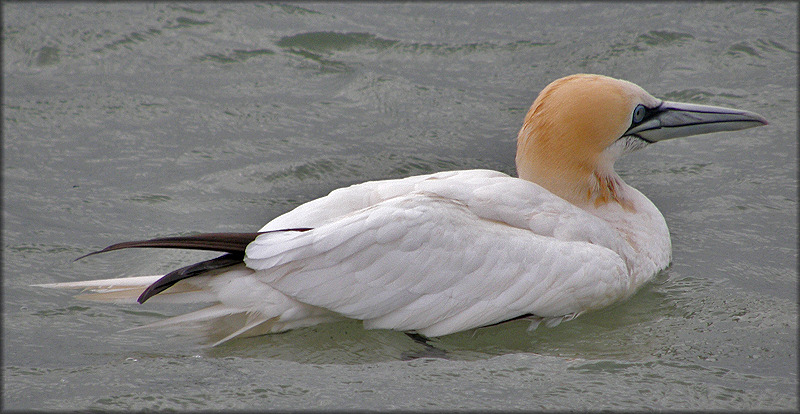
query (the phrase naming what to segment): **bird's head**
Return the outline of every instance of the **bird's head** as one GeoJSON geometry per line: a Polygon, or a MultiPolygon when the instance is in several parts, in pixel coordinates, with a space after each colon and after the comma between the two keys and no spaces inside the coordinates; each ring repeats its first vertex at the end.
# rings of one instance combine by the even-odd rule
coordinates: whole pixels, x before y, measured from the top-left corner
{"type": "Polygon", "coordinates": [[[543,89],[529,110],[518,136],[516,162],[519,177],[536,183],[576,205],[599,205],[616,201],[625,206],[623,194],[619,192],[621,181],[613,169],[615,161],[623,155],[655,142],[668,139],[711,132],[736,130],[767,124],[766,119],[751,112],[710,106],[669,102],[655,98],[640,87],[630,82],[599,75],[577,74],[558,79],[543,89]]]}

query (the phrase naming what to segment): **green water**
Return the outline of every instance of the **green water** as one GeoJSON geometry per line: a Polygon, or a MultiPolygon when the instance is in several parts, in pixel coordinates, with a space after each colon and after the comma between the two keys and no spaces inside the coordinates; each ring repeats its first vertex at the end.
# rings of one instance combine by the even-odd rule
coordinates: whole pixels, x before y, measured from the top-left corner
{"type": "Polygon", "coordinates": [[[156,3],[3,3],[3,409],[299,409],[330,408],[594,410],[797,409],[797,5],[792,3],[439,3],[378,5],[365,4],[156,3]],[[424,349],[399,332],[365,331],[355,322],[314,327],[278,335],[238,340],[210,350],[191,337],[166,331],[119,331],[191,310],[183,306],[121,306],[77,301],[69,293],[33,288],[31,284],[162,273],[208,256],[171,250],[114,252],[73,262],[74,258],[114,242],[195,232],[253,231],[285,210],[350,183],[454,169],[489,168],[514,174],[515,137],[527,108],[541,88],[558,77],[577,72],[599,73],[630,80],[662,98],[748,109],[768,117],[768,127],[659,143],[616,163],[621,176],[657,203],[671,228],[674,265],[628,301],[557,326],[528,333],[523,321],[441,337],[435,343],[449,359],[426,357],[405,361],[403,357],[424,349]]]}

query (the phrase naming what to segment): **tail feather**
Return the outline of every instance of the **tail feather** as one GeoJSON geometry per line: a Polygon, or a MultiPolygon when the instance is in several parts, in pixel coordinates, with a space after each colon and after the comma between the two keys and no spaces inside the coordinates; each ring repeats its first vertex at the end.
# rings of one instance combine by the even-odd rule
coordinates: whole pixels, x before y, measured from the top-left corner
{"type": "MultiPolygon", "coordinates": [[[[125,329],[121,332],[143,329],[161,328],[200,333],[213,347],[238,337],[245,337],[285,331],[275,324],[280,316],[269,316],[259,312],[249,312],[239,307],[233,307],[217,302],[211,306],[144,325],[125,329]]],[[[143,290],[162,277],[159,275],[122,278],[33,285],[39,287],[62,289],[79,289],[84,291],[75,298],[92,301],[135,304],[143,290]]],[[[152,300],[156,303],[186,303],[213,302],[219,299],[211,292],[202,290],[202,285],[188,283],[178,283],[152,300]]]]}
{"type": "MultiPolygon", "coordinates": [[[[159,321],[140,326],[124,329],[123,332],[145,329],[156,329],[160,328],[171,329],[200,334],[209,342],[211,347],[216,346],[235,338],[240,337],[254,336],[262,333],[247,333],[252,329],[266,322],[274,321],[277,317],[270,318],[260,314],[249,315],[241,310],[220,303],[192,312],[172,317],[159,321]]],[[[269,328],[263,334],[273,332],[269,328]]]]}
{"type": "MultiPolygon", "coordinates": [[[[258,233],[211,233],[118,243],[81,257],[115,250],[138,247],[195,249],[226,252],[223,256],[190,265],[161,276],[145,276],[36,285],[42,287],[66,289],[80,289],[84,291],[78,298],[96,301],[123,303],[142,303],[149,300],[162,303],[212,303],[212,305],[199,310],[126,330],[149,328],[174,328],[200,332],[216,346],[234,338],[267,334],[339,320],[341,316],[327,310],[299,302],[283,294],[260,281],[253,270],[246,268],[243,262],[245,248],[256,238],[267,231],[258,233]]],[[[305,232],[311,228],[291,228],[273,232],[305,232]]]]}
{"type": "Polygon", "coordinates": [[[244,323],[242,327],[217,340],[212,346],[216,346],[235,338],[240,337],[247,337],[261,335],[269,333],[273,333],[273,329],[275,326],[275,322],[279,317],[268,317],[261,314],[248,314],[246,323],[244,323]]]}
{"type": "MultiPolygon", "coordinates": [[[[141,294],[149,287],[163,277],[163,275],[153,275],[82,281],[42,284],[36,284],[31,286],[48,288],[78,290],[83,291],[75,297],[82,300],[125,304],[136,304],[141,294]]],[[[157,296],[152,300],[156,303],[191,303],[212,302],[216,300],[216,295],[203,289],[203,285],[196,283],[179,284],[157,296]]]]}
{"type": "MultiPolygon", "coordinates": [[[[341,320],[342,317],[327,310],[298,302],[262,283],[252,276],[254,272],[240,264],[178,281],[162,292],[149,300],[154,303],[211,303],[211,305],[195,311],[171,317],[141,326],[129,328],[123,331],[154,328],[171,329],[200,334],[213,347],[235,338],[255,336],[286,331],[292,329],[341,320]],[[238,294],[231,296],[221,293],[220,289],[227,289],[233,285],[238,294]]],[[[39,287],[83,290],[76,298],[95,301],[119,303],[136,303],[142,292],[164,277],[159,275],[34,285],[39,287]]]]}
{"type": "Polygon", "coordinates": [[[223,304],[218,303],[199,310],[167,318],[163,320],[136,327],[133,327],[123,330],[128,331],[143,329],[158,328],[170,328],[190,330],[196,330],[199,328],[205,329],[210,321],[218,320],[222,320],[241,313],[241,310],[232,308],[223,304]]]}
{"type": "Polygon", "coordinates": [[[138,298],[142,291],[163,276],[158,275],[144,276],[69,282],[31,285],[36,287],[40,287],[60,289],[79,289],[87,293],[83,293],[75,297],[82,299],[102,302],[125,303],[136,303],[138,298]]]}
{"type": "Polygon", "coordinates": [[[226,254],[217,258],[201,262],[175,270],[154,281],[141,294],[137,299],[138,303],[143,303],[150,298],[166,290],[181,280],[202,275],[207,272],[235,265],[242,262],[247,246],[262,234],[278,232],[303,232],[311,230],[311,228],[292,228],[286,229],[252,233],[206,233],[189,236],[168,237],[118,243],[80,257],[76,261],[95,254],[130,248],[171,248],[226,252],[226,254]]]}
{"type": "Polygon", "coordinates": [[[209,343],[211,347],[217,346],[233,339],[250,337],[282,332],[293,329],[316,325],[321,323],[334,322],[344,318],[326,311],[317,311],[301,318],[290,318],[290,320],[282,320],[283,315],[273,316],[259,312],[251,312],[218,303],[217,304],[189,313],[176,316],[141,326],[129,328],[123,331],[158,328],[175,329],[192,332],[200,332],[209,343]]]}

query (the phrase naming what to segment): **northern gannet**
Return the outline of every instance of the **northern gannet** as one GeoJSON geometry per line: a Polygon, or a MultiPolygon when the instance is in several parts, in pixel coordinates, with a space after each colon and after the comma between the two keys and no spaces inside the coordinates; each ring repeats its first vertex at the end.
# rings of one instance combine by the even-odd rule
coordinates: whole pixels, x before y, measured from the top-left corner
{"type": "Polygon", "coordinates": [[[575,74],[551,82],[534,101],[517,136],[516,166],[519,178],[488,170],[452,171],[352,185],[301,205],[269,222],[256,233],[219,233],[119,243],[92,254],[133,247],[187,248],[225,252],[222,256],[160,275],[38,285],[91,290],[86,299],[143,303],[148,300],[178,303],[212,302],[209,307],[145,326],[200,327],[218,344],[235,337],[266,334],[350,318],[362,321],[366,329],[390,329],[433,337],[522,318],[553,325],[626,298],[671,263],[671,242],[666,222],[656,206],[641,193],[624,182],[614,170],[614,162],[623,155],[659,141],[691,135],[743,129],[768,124],[764,117],[751,112],[710,106],[661,101],[631,82],[599,75],[575,74]]]}

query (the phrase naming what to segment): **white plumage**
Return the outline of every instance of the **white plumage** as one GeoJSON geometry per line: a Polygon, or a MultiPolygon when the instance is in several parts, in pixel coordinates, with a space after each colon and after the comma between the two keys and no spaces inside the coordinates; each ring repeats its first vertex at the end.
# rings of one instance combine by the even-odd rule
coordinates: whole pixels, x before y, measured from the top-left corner
{"type": "MultiPolygon", "coordinates": [[[[219,343],[238,336],[263,334],[349,318],[363,320],[365,328],[411,331],[427,336],[438,336],[525,316],[552,325],[628,297],[671,262],[670,234],[659,210],[642,194],[622,181],[612,168],[617,157],[656,141],[690,134],[746,128],[767,123],[762,117],[748,112],[660,101],[629,82],[595,75],[575,75],[552,82],[533,104],[518,138],[517,166],[521,179],[488,170],[452,171],[400,179],[368,182],[340,189],[298,207],[266,224],[244,250],[243,262],[181,278],[151,300],[182,302],[213,302],[211,307],[148,325],[153,326],[199,326],[219,343]]],[[[54,284],[49,286],[94,290],[86,297],[105,300],[132,300],[159,280],[159,276],[54,284]]]]}
{"type": "MultiPolygon", "coordinates": [[[[259,237],[247,247],[245,263],[254,270],[270,270],[256,273],[261,281],[304,303],[328,309],[347,317],[364,320],[365,327],[416,331],[430,337],[499,322],[525,314],[558,318],[605,305],[632,293],[631,279],[644,279],[646,275],[630,278],[625,263],[634,253],[607,222],[572,205],[535,184],[492,171],[476,170],[443,173],[398,180],[370,182],[342,189],[275,219],[261,230],[274,230],[299,221],[315,230],[301,233],[269,233],[259,237]],[[303,219],[309,216],[318,219],[310,224],[303,219]],[[349,211],[340,210],[342,206],[351,206],[349,211]]],[[[659,262],[642,269],[649,273],[669,264],[668,234],[663,219],[652,229],[665,250],[659,262]]]]}

